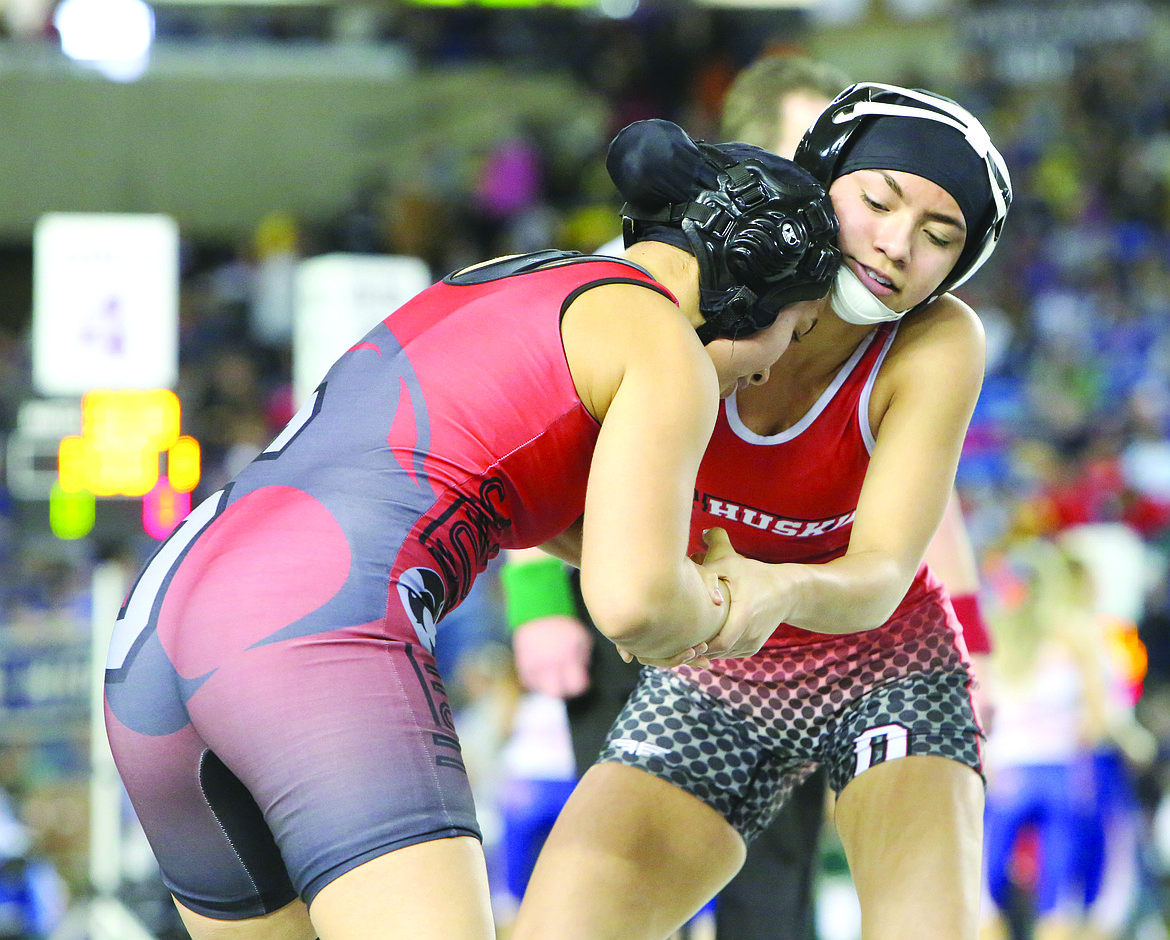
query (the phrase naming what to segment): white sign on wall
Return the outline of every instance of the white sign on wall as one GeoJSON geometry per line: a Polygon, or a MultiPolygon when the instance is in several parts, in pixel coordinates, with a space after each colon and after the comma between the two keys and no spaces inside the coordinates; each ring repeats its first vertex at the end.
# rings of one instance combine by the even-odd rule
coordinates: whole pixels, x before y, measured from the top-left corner
{"type": "Polygon", "coordinates": [[[395,309],[432,283],[426,263],[415,257],[332,253],[301,261],[296,272],[292,367],[294,399],[298,407],[311,395],[335,360],[395,309]]]}
{"type": "Polygon", "coordinates": [[[33,383],[42,395],[78,395],[95,388],[170,388],[176,384],[178,373],[179,237],[177,223],[168,216],[155,214],[49,213],[39,218],[34,234],[33,383]]]}

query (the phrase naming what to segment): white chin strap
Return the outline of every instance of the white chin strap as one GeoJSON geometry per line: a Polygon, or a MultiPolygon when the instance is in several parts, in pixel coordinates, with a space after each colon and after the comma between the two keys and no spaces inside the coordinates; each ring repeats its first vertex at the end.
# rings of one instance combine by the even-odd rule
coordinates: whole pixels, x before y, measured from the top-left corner
{"type": "Polygon", "coordinates": [[[839,269],[831,291],[831,303],[833,311],[845,322],[858,325],[873,325],[881,322],[896,320],[903,316],[906,311],[897,312],[886,307],[875,295],[871,293],[847,265],[842,264],[839,269]]]}

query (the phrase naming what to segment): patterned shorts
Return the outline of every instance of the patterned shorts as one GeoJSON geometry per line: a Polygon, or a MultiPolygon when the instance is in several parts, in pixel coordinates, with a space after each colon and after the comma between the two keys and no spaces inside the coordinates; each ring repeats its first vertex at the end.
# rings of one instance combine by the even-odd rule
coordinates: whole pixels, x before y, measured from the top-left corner
{"type": "Polygon", "coordinates": [[[818,766],[826,766],[830,784],[838,795],[853,778],[878,763],[909,755],[937,755],[963,763],[982,774],[981,731],[970,696],[971,677],[962,654],[947,642],[931,643],[930,667],[912,657],[889,651],[891,666],[881,667],[882,658],[857,654],[843,657],[831,668],[819,667],[800,676],[783,677],[776,669],[761,669],[758,660],[714,662],[714,670],[645,668],[634,693],[616,720],[599,760],[633,766],[678,786],[721,813],[749,842],[767,826],[795,786],[818,766]]]}

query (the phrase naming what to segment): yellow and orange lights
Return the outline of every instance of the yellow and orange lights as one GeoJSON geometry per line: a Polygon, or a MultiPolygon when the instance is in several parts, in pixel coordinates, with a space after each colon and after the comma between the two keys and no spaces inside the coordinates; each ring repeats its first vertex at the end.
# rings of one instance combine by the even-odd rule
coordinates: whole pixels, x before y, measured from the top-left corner
{"type": "MultiPolygon", "coordinates": [[[[166,389],[141,390],[94,390],[82,397],[82,434],[63,437],[58,448],[58,483],[62,506],[66,496],[74,495],[73,504],[88,494],[93,497],[125,496],[143,498],[143,522],[147,532],[156,538],[164,538],[190,509],[190,494],[200,480],[200,448],[196,439],[180,434],[180,401],[174,393],[166,389]],[[164,457],[166,469],[164,477],[159,470],[164,457]]],[[[78,525],[61,527],[75,533],[78,525]]],[[[62,538],[80,537],[59,533],[62,538]]]]}
{"type": "Polygon", "coordinates": [[[164,389],[145,390],[102,390],[89,392],[82,398],[82,435],[63,437],[59,447],[59,475],[62,489],[70,493],[84,488],[96,496],[146,496],[159,481],[160,454],[167,455],[167,478],[176,492],[191,492],[199,480],[199,446],[194,438],[180,436],[180,402],[172,391],[164,389]]]}

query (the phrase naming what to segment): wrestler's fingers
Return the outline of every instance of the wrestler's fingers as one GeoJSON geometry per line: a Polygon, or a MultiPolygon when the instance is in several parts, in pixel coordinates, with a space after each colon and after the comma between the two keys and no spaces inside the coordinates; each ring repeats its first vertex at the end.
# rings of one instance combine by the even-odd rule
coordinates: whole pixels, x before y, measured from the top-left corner
{"type": "Polygon", "coordinates": [[[703,532],[703,540],[706,547],[705,563],[710,564],[713,560],[736,554],[725,529],[718,527],[713,527],[703,532]]]}

